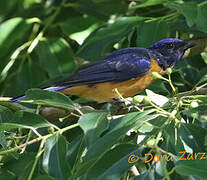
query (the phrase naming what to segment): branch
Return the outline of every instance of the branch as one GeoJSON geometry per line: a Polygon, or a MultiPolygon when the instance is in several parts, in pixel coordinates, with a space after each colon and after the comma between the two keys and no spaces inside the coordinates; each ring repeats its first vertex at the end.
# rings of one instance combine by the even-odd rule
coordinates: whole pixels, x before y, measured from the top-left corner
{"type": "MultiPolygon", "coordinates": [[[[47,134],[47,135],[39,137],[25,143],[10,149],[4,151],[0,151],[0,155],[7,154],[11,152],[14,152],[18,150],[27,146],[27,145],[31,145],[32,144],[40,141],[41,140],[45,139],[45,140],[54,135],[55,134],[47,134]]],[[[79,126],[79,124],[75,124],[68,126],[62,129],[60,129],[54,133],[59,133],[61,134],[71,129],[75,128],[79,126]]]]}
{"type": "Polygon", "coordinates": [[[207,88],[201,88],[199,89],[197,91],[197,89],[189,91],[183,92],[178,94],[178,97],[190,96],[195,95],[207,95],[207,88]]]}

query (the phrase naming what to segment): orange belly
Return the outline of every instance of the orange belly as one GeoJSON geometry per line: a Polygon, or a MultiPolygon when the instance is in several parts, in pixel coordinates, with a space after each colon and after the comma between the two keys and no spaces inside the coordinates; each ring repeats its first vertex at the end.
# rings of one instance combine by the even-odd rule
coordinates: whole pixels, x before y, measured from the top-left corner
{"type": "Polygon", "coordinates": [[[115,88],[117,88],[120,94],[124,97],[128,97],[136,95],[138,93],[143,90],[147,87],[152,83],[154,79],[151,76],[151,72],[157,72],[161,74],[164,74],[164,72],[159,66],[155,60],[152,60],[151,67],[150,71],[143,76],[141,77],[134,78],[130,80],[119,83],[112,83],[110,82],[100,83],[93,86],[84,85],[72,87],[67,89],[60,91],[61,92],[68,95],[76,95],[87,99],[91,99],[95,100],[99,102],[109,102],[113,100],[113,98],[117,98],[118,96],[114,91],[115,88]]]}

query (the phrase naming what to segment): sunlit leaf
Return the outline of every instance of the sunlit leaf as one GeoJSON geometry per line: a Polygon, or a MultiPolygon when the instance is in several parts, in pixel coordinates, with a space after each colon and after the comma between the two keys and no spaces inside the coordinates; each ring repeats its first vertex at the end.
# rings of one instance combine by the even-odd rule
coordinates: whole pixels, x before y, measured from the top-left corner
{"type": "Polygon", "coordinates": [[[61,39],[51,39],[47,41],[49,41],[49,45],[51,52],[52,53],[56,56],[58,63],[58,68],[59,68],[61,72],[66,73],[70,73],[74,72],[75,69],[76,71],[76,65],[74,61],[74,54],[70,46],[66,42],[65,40],[60,38],[61,39]]]}
{"type": "Polygon", "coordinates": [[[161,107],[165,105],[169,100],[167,97],[154,93],[154,92],[147,89],[146,88],[146,92],[147,96],[149,96],[153,103],[154,103],[159,106],[161,106],[161,107]]]}
{"type": "Polygon", "coordinates": [[[42,68],[47,72],[50,77],[54,77],[59,75],[60,74],[60,70],[58,68],[58,61],[56,57],[52,51],[50,50],[48,42],[42,41],[44,42],[39,42],[36,48],[35,49],[36,54],[37,52],[38,59],[42,68]]]}
{"type": "Polygon", "coordinates": [[[131,31],[134,25],[148,18],[140,17],[136,16],[138,17],[123,17],[118,19],[113,23],[106,26],[101,27],[101,28],[94,32],[87,38],[82,46],[78,51],[78,55],[88,60],[96,60],[102,56],[104,56],[108,47],[114,43],[118,41],[126,35],[131,31]]]}
{"type": "Polygon", "coordinates": [[[22,41],[23,38],[26,32],[30,26],[25,19],[18,17],[7,20],[3,23],[0,24],[0,33],[1,31],[0,38],[0,58],[4,56],[7,52],[8,53],[10,47],[17,41],[22,41]]]}

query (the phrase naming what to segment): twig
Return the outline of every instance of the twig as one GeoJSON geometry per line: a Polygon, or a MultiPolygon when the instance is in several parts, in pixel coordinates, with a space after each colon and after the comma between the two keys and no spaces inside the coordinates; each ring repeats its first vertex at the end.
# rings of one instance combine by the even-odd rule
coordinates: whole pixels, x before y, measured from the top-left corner
{"type": "MultiPolygon", "coordinates": [[[[7,150],[6,151],[2,151],[1,150],[0,155],[8,154],[7,153],[13,152],[25,147],[26,146],[33,144],[41,140],[43,136],[41,137],[39,137],[25,143],[15,147],[7,150]]],[[[46,136],[48,136],[49,137],[53,135],[51,134],[50,134],[46,136]]]]}
{"type": "MultiPolygon", "coordinates": [[[[0,155],[2,155],[12,152],[14,152],[20,149],[25,147],[26,146],[33,144],[40,141],[44,139],[47,139],[51,136],[55,134],[47,134],[47,135],[39,137],[25,143],[10,149],[4,151],[0,151],[0,155]]],[[[60,134],[64,133],[64,132],[69,130],[71,129],[79,126],[79,124],[73,124],[73,125],[66,127],[62,129],[60,129],[54,133],[60,133],[60,134]]]]}
{"type": "Polygon", "coordinates": [[[207,88],[200,88],[199,90],[195,89],[193,90],[180,93],[176,96],[180,97],[188,96],[195,95],[207,95],[207,88]]]}

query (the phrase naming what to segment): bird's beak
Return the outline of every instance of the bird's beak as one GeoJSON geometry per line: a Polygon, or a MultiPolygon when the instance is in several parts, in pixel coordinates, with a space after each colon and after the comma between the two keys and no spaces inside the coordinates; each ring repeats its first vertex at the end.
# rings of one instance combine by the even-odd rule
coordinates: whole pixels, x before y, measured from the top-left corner
{"type": "Polygon", "coordinates": [[[186,43],[183,49],[186,50],[193,47],[197,45],[197,43],[193,42],[186,42],[186,43]]]}
{"type": "Polygon", "coordinates": [[[189,56],[190,52],[190,48],[191,48],[197,45],[197,43],[193,42],[186,42],[186,43],[183,48],[183,50],[184,54],[182,58],[184,59],[185,58],[189,56]]]}

